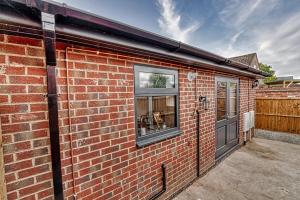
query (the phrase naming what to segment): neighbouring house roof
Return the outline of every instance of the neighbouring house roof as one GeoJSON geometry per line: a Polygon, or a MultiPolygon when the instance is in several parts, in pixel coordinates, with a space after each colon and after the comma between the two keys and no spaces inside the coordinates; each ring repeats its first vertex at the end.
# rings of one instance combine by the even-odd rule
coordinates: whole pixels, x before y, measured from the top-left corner
{"type": "Polygon", "coordinates": [[[242,63],[243,63],[252,67],[256,69],[259,69],[259,64],[258,60],[257,55],[256,53],[250,53],[252,54],[248,54],[234,57],[232,57],[228,59],[236,61],[242,63]]]}
{"type": "Polygon", "coordinates": [[[37,38],[42,37],[41,16],[41,12],[45,12],[55,16],[55,32],[57,41],[62,42],[101,48],[128,53],[136,54],[151,58],[156,58],[169,60],[193,66],[242,75],[255,78],[260,78],[269,76],[269,74],[261,71],[248,64],[232,59],[226,58],[198,48],[143,30],[118,22],[81,10],[59,3],[50,1],[34,0],[9,0],[5,1],[0,1],[0,32],[5,33],[22,35],[26,35],[37,38]]]}

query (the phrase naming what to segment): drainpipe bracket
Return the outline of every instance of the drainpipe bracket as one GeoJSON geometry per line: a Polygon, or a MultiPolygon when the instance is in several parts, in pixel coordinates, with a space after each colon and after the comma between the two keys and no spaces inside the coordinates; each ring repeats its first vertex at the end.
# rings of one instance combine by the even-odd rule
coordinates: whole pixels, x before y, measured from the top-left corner
{"type": "Polygon", "coordinates": [[[41,12],[41,14],[42,26],[43,30],[51,31],[55,32],[55,15],[43,12],[41,12]]]}
{"type": "Polygon", "coordinates": [[[42,95],[46,98],[56,97],[60,97],[60,94],[44,94],[42,95]]]}

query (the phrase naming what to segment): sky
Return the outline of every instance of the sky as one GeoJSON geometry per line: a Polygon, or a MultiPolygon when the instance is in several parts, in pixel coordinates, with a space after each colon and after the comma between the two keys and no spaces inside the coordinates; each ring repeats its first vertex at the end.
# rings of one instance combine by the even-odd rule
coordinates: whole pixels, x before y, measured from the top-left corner
{"type": "Polygon", "coordinates": [[[231,57],[256,52],[258,56],[259,61],[272,66],[275,71],[277,76],[285,76],[292,75],[296,78],[300,78],[300,0],[56,0],[56,1],[108,18],[174,39],[226,57],[231,57]]]}

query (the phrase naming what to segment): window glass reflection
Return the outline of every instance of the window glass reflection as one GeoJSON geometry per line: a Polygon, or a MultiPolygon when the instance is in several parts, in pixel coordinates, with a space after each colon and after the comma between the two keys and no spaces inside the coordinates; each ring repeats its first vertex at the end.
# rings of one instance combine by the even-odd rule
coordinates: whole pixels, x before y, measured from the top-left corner
{"type": "Polygon", "coordinates": [[[227,82],[223,82],[219,81],[217,83],[217,121],[218,121],[222,120],[226,118],[226,108],[227,86],[227,82]]]}
{"type": "Polygon", "coordinates": [[[137,112],[138,132],[139,136],[144,136],[150,134],[155,133],[166,130],[176,127],[176,96],[149,96],[147,97],[137,97],[137,112]]]}
{"type": "Polygon", "coordinates": [[[174,75],[157,73],[144,72],[140,72],[139,75],[139,87],[142,88],[175,88],[175,79],[174,75]]]}

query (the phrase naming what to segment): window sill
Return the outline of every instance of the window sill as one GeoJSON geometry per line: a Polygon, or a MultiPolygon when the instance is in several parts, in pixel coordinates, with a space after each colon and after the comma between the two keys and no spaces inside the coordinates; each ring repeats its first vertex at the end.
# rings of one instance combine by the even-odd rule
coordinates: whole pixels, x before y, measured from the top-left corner
{"type": "Polygon", "coordinates": [[[180,130],[176,130],[174,131],[160,135],[153,137],[145,139],[137,139],[137,144],[136,144],[138,148],[142,148],[149,145],[168,139],[178,136],[182,134],[182,131],[180,130]]]}

